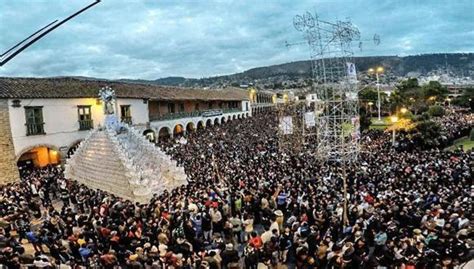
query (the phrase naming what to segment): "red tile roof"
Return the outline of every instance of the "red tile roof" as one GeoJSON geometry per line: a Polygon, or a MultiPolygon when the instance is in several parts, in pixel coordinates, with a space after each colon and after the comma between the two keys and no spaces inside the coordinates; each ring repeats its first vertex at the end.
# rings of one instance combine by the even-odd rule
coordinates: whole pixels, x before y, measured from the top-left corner
{"type": "Polygon", "coordinates": [[[227,88],[220,90],[211,90],[165,86],[161,86],[149,84],[140,84],[101,80],[89,80],[74,78],[10,78],[0,77],[0,98],[10,98],[8,99],[21,98],[96,98],[100,89],[105,86],[109,86],[115,90],[117,98],[126,98],[158,100],[201,100],[205,101],[218,100],[231,101],[248,100],[248,95],[247,91],[236,88],[227,88]]]}

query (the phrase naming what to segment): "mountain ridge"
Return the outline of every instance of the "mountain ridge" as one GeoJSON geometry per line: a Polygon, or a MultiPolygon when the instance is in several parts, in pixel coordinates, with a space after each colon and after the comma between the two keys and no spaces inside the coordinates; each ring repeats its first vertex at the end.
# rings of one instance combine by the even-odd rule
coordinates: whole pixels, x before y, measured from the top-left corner
{"type": "MultiPolygon", "coordinates": [[[[375,56],[355,57],[353,58],[359,73],[365,73],[370,67],[380,66],[384,66],[386,76],[396,80],[397,77],[414,76],[420,75],[425,76],[432,75],[436,73],[448,73],[453,76],[464,77],[474,77],[474,53],[453,53],[449,54],[427,54],[404,56],[375,56]]],[[[284,86],[286,80],[289,87],[293,87],[305,86],[305,81],[311,80],[311,61],[308,60],[285,63],[275,65],[252,68],[239,73],[198,79],[194,78],[176,77],[167,77],[154,80],[151,82],[162,85],[193,87],[202,87],[235,86],[251,83],[264,88],[276,88],[284,86]]]]}
{"type": "MultiPolygon", "coordinates": [[[[256,67],[237,73],[212,77],[196,78],[188,78],[180,76],[170,76],[153,80],[137,79],[100,79],[106,81],[114,81],[130,83],[154,84],[157,85],[186,87],[209,88],[221,88],[229,86],[238,87],[243,84],[252,84],[260,88],[269,89],[294,88],[303,88],[311,85],[311,60],[303,60],[267,66],[256,67]]],[[[452,77],[467,77],[474,78],[474,53],[453,53],[445,54],[438,53],[436,54],[426,54],[403,56],[392,55],[386,56],[372,56],[354,57],[353,59],[359,74],[364,74],[371,67],[383,66],[385,70],[383,80],[388,83],[397,81],[404,77],[430,76],[442,74],[447,74],[452,77]]],[[[100,78],[94,78],[75,76],[77,78],[87,80],[100,78]]]]}

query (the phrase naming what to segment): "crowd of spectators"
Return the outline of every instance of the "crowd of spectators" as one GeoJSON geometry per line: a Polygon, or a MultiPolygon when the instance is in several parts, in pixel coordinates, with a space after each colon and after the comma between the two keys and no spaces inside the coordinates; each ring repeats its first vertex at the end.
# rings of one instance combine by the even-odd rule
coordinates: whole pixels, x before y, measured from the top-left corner
{"type": "MultiPolygon", "coordinates": [[[[21,182],[3,186],[0,193],[0,263],[10,268],[19,268],[21,264],[44,268],[56,266],[71,268],[82,266],[93,268],[278,268],[282,266],[301,268],[452,268],[473,259],[472,202],[474,191],[472,180],[473,153],[463,151],[423,150],[393,151],[388,133],[373,131],[364,134],[359,161],[343,169],[338,163],[320,163],[310,145],[301,152],[281,153],[278,146],[276,114],[270,112],[258,114],[250,118],[232,121],[187,134],[185,138],[162,141],[159,145],[184,167],[190,181],[187,185],[153,198],[149,204],[140,205],[65,179],[59,167],[23,170],[21,182]],[[343,174],[347,177],[348,189],[347,225],[343,225],[344,213],[342,190],[343,174]],[[26,251],[27,244],[34,251],[26,251]]],[[[466,127],[464,122],[456,123],[461,117],[452,116],[441,121],[451,133],[466,127]]]]}

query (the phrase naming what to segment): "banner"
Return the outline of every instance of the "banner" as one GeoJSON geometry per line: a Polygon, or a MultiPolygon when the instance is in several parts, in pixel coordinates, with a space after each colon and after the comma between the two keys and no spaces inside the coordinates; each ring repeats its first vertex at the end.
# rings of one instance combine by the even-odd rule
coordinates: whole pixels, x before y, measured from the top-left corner
{"type": "Polygon", "coordinates": [[[293,132],[293,126],[292,117],[290,116],[287,116],[280,118],[279,127],[281,132],[286,135],[294,133],[293,132]]]}
{"type": "Polygon", "coordinates": [[[347,74],[349,81],[353,82],[357,81],[357,76],[355,64],[350,62],[347,62],[346,64],[347,70],[347,74]]]}
{"type": "Polygon", "coordinates": [[[360,121],[358,116],[351,119],[352,123],[352,124],[354,127],[352,135],[352,139],[355,140],[359,140],[360,138],[360,121]]]}
{"type": "Polygon", "coordinates": [[[304,115],[304,117],[306,128],[314,127],[316,125],[315,120],[315,116],[314,112],[306,112],[304,115]]]}

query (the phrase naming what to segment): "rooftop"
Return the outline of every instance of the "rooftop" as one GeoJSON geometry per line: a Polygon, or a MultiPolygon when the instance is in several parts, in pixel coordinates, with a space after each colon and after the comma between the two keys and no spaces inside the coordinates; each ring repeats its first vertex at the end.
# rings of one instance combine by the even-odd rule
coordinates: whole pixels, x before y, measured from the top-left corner
{"type": "Polygon", "coordinates": [[[231,101],[248,100],[248,95],[247,91],[236,88],[227,88],[219,90],[211,90],[165,86],[154,85],[150,84],[129,83],[103,80],[87,80],[75,78],[14,78],[0,77],[0,99],[10,98],[94,98],[98,97],[99,90],[105,86],[110,86],[115,92],[118,98],[148,99],[153,100],[196,100],[209,101],[216,100],[231,101]]]}

